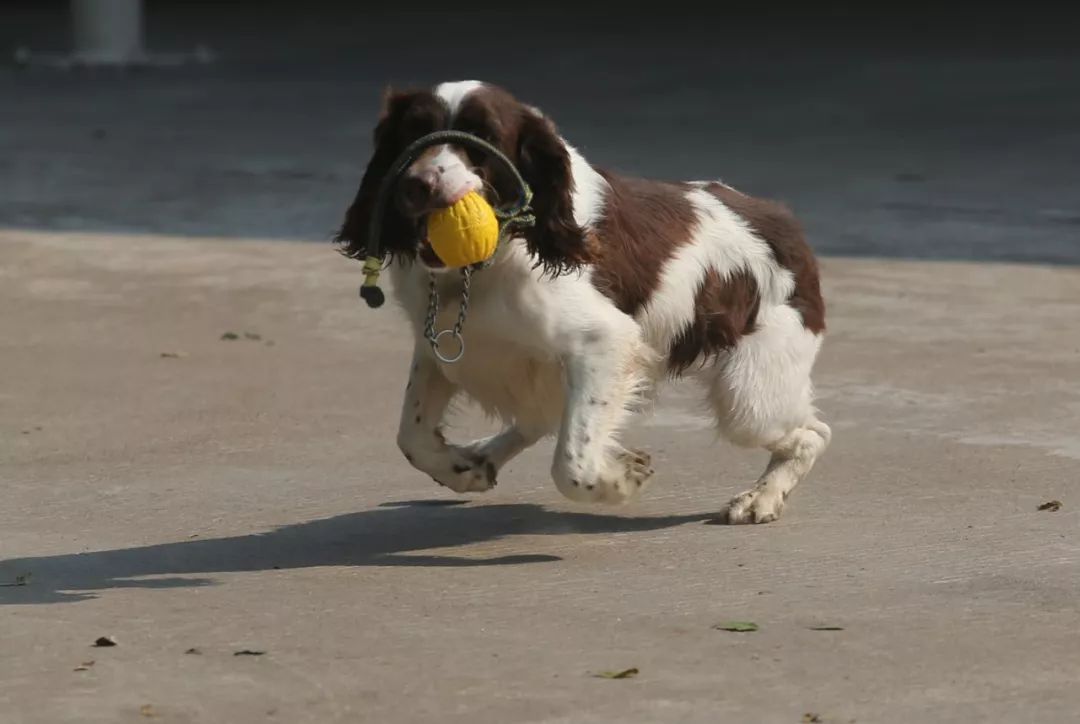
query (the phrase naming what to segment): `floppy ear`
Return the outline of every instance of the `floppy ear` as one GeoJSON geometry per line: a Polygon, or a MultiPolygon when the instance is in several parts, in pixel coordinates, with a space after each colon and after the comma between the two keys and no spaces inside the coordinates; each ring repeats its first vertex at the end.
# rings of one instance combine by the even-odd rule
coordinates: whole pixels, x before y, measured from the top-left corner
{"type": "Polygon", "coordinates": [[[553,124],[547,119],[533,112],[525,112],[518,140],[517,158],[519,170],[533,192],[532,205],[537,224],[524,230],[523,234],[529,250],[547,270],[556,273],[574,268],[586,260],[586,247],[585,232],[574,220],[572,196],[574,188],[570,157],[565,145],[559,137],[553,124]]]}
{"type": "MultiPolygon", "coordinates": [[[[353,201],[347,210],[343,223],[334,238],[335,243],[343,245],[342,253],[351,258],[362,259],[367,255],[368,229],[380,185],[400,151],[394,130],[415,96],[415,92],[398,92],[388,87],[384,92],[380,116],[373,132],[374,151],[368,163],[353,201]]],[[[406,221],[391,207],[384,212],[382,237],[407,236],[409,231],[406,221]]],[[[383,252],[393,254],[394,250],[383,248],[383,252]]]]}

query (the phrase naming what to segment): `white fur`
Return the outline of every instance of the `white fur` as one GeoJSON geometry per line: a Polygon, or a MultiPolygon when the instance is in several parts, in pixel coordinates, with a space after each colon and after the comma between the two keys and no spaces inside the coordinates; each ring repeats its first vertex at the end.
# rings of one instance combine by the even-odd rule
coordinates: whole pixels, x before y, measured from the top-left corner
{"type": "MultiPolygon", "coordinates": [[[[506,244],[491,267],[473,274],[463,357],[452,365],[436,361],[423,334],[429,276],[421,264],[392,267],[394,293],[413,325],[415,340],[413,368],[402,411],[398,443],[414,465],[454,491],[486,491],[494,482],[493,472],[541,437],[557,435],[551,472],[558,490],[567,497],[582,502],[625,502],[642,490],[652,473],[646,454],[624,450],[617,438],[637,400],[663,376],[668,349],[694,315],[694,296],[707,270],[714,269],[724,278],[744,269],[756,279],[761,298],[755,331],[697,373],[704,383],[721,432],[739,444],[766,447],[773,455],[768,468],[754,488],[735,498],[727,509],[730,522],[765,522],[778,517],[789,492],[806,475],[830,440],[829,428],[814,417],[810,373],[822,339],[804,328],[797,312],[785,303],[794,287],[791,273],[777,264],[766,244],[734,213],[702,188],[686,192],[699,217],[692,240],[663,265],[658,288],[636,318],[626,315],[592,285],[590,268],[552,277],[543,275],[519,238],[506,244]],[[463,446],[447,445],[439,431],[452,399],[461,393],[508,426],[501,434],[463,446]]],[[[570,148],[575,221],[588,228],[603,216],[608,183],[577,151],[570,148]]],[[[437,276],[442,306],[435,328],[448,329],[457,317],[462,278],[453,272],[437,276]]],[[[436,92],[454,109],[479,83],[441,84],[436,92]]]]}
{"type": "Polygon", "coordinates": [[[446,103],[450,110],[451,118],[457,113],[462,103],[469,94],[483,86],[483,82],[472,80],[441,83],[435,89],[435,95],[442,99],[446,103]]]}
{"type": "Polygon", "coordinates": [[[571,162],[571,171],[574,182],[574,191],[572,197],[575,222],[584,229],[589,229],[602,217],[609,186],[603,176],[590,165],[578,151],[564,140],[571,162]]]}
{"type": "Polygon", "coordinates": [[[481,190],[483,184],[482,180],[467,164],[462,156],[449,145],[440,145],[431,148],[409,167],[406,175],[430,179],[432,186],[433,196],[438,199],[445,205],[453,204],[469,192],[481,190]]]}

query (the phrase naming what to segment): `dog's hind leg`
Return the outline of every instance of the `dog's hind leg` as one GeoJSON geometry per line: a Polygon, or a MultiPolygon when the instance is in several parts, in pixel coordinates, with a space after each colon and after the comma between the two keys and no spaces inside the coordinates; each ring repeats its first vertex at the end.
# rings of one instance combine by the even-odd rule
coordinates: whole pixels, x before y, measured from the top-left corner
{"type": "Polygon", "coordinates": [[[755,332],[740,341],[712,372],[709,391],[720,431],[736,444],[747,447],[763,447],[772,453],[767,469],[752,488],[736,496],[729,502],[723,517],[730,523],[762,523],[776,520],[781,514],[789,494],[808,473],[831,441],[830,427],[816,417],[810,375],[822,338],[804,328],[796,310],[785,305],[760,312],[755,332]]]}
{"type": "Polygon", "coordinates": [[[729,502],[723,517],[730,523],[762,523],[774,521],[780,516],[789,494],[802,479],[807,475],[817,459],[826,448],[831,437],[830,428],[824,423],[813,418],[806,426],[797,428],[781,439],[766,446],[772,454],[766,470],[753,488],[738,495],[729,502]]]}

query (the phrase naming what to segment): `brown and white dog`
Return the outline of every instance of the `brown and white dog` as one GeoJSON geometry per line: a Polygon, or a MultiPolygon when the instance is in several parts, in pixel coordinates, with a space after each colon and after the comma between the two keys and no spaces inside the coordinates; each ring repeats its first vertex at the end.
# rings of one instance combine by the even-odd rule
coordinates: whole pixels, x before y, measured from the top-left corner
{"type": "Polygon", "coordinates": [[[464,357],[450,365],[437,360],[423,336],[430,273],[435,272],[444,302],[436,329],[450,328],[457,314],[462,276],[446,271],[423,237],[425,215],[477,189],[496,205],[515,198],[517,191],[503,170],[468,148],[433,146],[406,171],[384,220],[383,248],[391,259],[392,291],[412,322],[415,347],[398,433],[398,444],[411,465],[458,493],[486,491],[495,485],[498,469],[545,435],[558,437],[551,470],[557,490],[574,501],[620,503],[640,493],[652,474],[648,454],[623,449],[617,438],[632,412],[664,377],[697,377],[722,434],[737,445],[765,447],[772,457],[756,486],[732,499],[725,510],[729,523],[768,522],[779,517],[789,494],[827,447],[832,433],[814,412],[811,373],[826,328],[817,264],[793,216],[780,205],[746,195],[717,181],[672,183],[625,177],[594,167],[560,136],[551,120],[497,86],[471,81],[442,84],[430,90],[388,93],[375,132],[375,150],[336,239],[350,257],[363,258],[376,190],[395,158],[413,140],[442,128],[466,131],[497,145],[516,165],[533,190],[537,224],[501,247],[490,267],[473,274],[464,357]],[[448,443],[441,430],[449,404],[461,393],[507,425],[495,436],[462,445],[448,443]]]}

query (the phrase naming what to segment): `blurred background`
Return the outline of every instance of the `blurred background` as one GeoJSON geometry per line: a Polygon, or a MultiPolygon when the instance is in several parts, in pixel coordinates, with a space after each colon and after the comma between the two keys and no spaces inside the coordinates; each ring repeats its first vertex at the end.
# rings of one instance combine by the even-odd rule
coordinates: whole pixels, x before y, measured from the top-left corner
{"type": "Polygon", "coordinates": [[[1072,13],[1050,7],[921,8],[904,2],[850,11],[808,3],[798,10],[695,9],[664,5],[472,2],[457,8],[435,3],[295,2],[146,2],[144,43],[150,53],[212,53],[213,61],[166,68],[57,70],[33,59],[72,50],[72,31],[67,1],[35,0],[0,5],[0,228],[96,231],[328,241],[354,192],[370,150],[369,139],[383,87],[473,78],[499,83],[548,112],[591,162],[627,173],[682,179],[713,178],[788,202],[803,219],[815,248],[832,255],[1080,263],[1080,43],[1072,13]]]}

